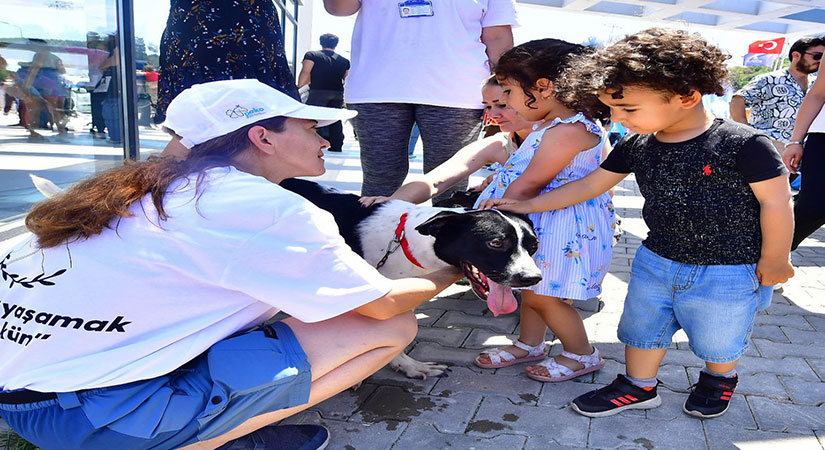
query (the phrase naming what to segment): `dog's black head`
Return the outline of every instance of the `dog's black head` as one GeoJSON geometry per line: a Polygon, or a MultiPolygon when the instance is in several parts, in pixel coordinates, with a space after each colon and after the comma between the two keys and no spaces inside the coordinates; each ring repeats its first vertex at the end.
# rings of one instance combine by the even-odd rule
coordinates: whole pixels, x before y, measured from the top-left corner
{"type": "Polygon", "coordinates": [[[481,191],[466,190],[464,191],[455,191],[451,193],[450,197],[433,203],[433,206],[438,207],[446,207],[450,208],[454,207],[473,208],[477,200],[480,195],[481,191]]]}
{"type": "Polygon", "coordinates": [[[524,287],[533,285],[541,281],[541,274],[531,256],[537,250],[538,240],[532,228],[532,222],[525,216],[493,210],[464,212],[444,211],[417,226],[415,231],[436,238],[433,246],[436,256],[450,264],[463,269],[476,294],[487,301],[493,314],[512,312],[517,307],[510,291],[510,287],[524,287]]]}

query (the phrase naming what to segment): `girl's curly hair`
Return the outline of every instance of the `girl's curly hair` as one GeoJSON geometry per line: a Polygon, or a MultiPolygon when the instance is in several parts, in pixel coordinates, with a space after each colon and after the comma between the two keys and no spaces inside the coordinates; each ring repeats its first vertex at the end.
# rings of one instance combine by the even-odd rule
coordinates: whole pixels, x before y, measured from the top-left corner
{"type": "Polygon", "coordinates": [[[694,90],[704,94],[723,95],[729,75],[725,62],[731,57],[715,46],[710,44],[697,33],[692,34],[685,31],[660,28],[652,28],[628,36],[624,39],[591,55],[571,59],[568,70],[562,76],[568,91],[597,93],[604,90],[617,98],[621,98],[623,88],[630,86],[640,86],[669,94],[688,95],[694,90]]]}
{"type": "Polygon", "coordinates": [[[561,75],[568,67],[568,63],[575,55],[588,55],[593,53],[593,48],[571,43],[562,40],[550,38],[530,41],[512,48],[503,54],[494,68],[495,75],[498,80],[509,79],[513,80],[519,84],[528,99],[526,106],[531,108],[536,99],[531,90],[535,88],[536,82],[543,77],[554,83],[555,98],[567,107],[578,112],[582,112],[591,119],[602,119],[608,117],[608,110],[592,92],[567,92],[567,85],[560,84],[561,75]]]}

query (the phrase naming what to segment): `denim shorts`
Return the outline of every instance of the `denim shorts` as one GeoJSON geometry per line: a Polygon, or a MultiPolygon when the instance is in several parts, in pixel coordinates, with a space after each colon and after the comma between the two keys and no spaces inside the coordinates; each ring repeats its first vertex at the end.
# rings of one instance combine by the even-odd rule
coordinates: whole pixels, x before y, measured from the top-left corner
{"type": "Polygon", "coordinates": [[[680,263],[661,257],[642,245],[637,252],[632,265],[630,282],[622,316],[618,328],[618,339],[627,346],[643,349],[665,349],[671,346],[672,336],[680,329],[684,329],[688,337],[691,351],[705,362],[726,363],[739,359],[747,350],[756,312],[769,307],[773,291],[772,287],[760,285],[755,272],[755,264],[733,265],[694,265],[680,263]]]}
{"type": "Polygon", "coordinates": [[[165,376],[111,387],[57,394],[57,399],[25,404],[0,404],[0,416],[23,438],[44,449],[124,450],[139,449],[172,449],[217,437],[237,427],[250,418],[274,411],[304,404],[308,401],[311,382],[310,365],[292,330],[285,324],[278,322],[268,326],[217,342],[202,356],[165,376]]]}

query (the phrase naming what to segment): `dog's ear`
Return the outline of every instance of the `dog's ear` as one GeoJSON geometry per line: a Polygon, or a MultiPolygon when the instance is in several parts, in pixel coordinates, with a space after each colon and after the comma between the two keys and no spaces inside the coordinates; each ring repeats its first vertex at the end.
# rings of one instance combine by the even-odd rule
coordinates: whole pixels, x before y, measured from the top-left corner
{"type": "Polygon", "coordinates": [[[428,235],[435,236],[441,232],[450,224],[454,224],[458,216],[462,216],[464,215],[453,211],[442,211],[415,227],[416,231],[423,235],[428,235]]]}

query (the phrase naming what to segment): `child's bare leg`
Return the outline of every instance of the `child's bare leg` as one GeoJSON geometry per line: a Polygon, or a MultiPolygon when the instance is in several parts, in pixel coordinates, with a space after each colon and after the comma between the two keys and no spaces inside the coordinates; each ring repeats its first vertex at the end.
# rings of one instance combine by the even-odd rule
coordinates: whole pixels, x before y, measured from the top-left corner
{"type": "Polygon", "coordinates": [[[625,346],[626,368],[626,372],[628,376],[637,379],[646,379],[655,378],[661,363],[666,353],[667,349],[641,349],[629,346],[625,346]]]}
{"type": "Polygon", "coordinates": [[[533,308],[527,304],[523,304],[520,322],[520,327],[519,340],[522,342],[531,346],[536,346],[545,341],[547,326],[542,316],[533,308]]]}
{"type": "MultiPolygon", "coordinates": [[[[557,297],[545,296],[536,294],[531,291],[523,291],[523,304],[533,308],[541,317],[545,323],[561,342],[566,351],[581,355],[591,355],[594,350],[589,342],[583,322],[577,310],[557,297]]],[[[575,371],[584,368],[581,363],[559,355],[554,358],[559,363],[575,371]]],[[[548,376],[547,368],[538,365],[534,366],[528,366],[526,370],[533,375],[548,376]]]]}
{"type": "MultiPolygon", "coordinates": [[[[524,303],[522,303],[520,311],[520,332],[518,340],[525,344],[534,347],[538,346],[545,338],[547,328],[543,318],[533,309],[524,303]]],[[[528,355],[528,351],[512,345],[501,348],[517,358],[522,358],[528,355]]],[[[486,364],[491,364],[489,355],[483,353],[478,358],[479,362],[486,364]]]]}
{"type": "Polygon", "coordinates": [[[707,369],[712,372],[718,374],[724,374],[734,370],[738,362],[738,360],[732,362],[726,363],[719,363],[705,362],[707,369]]]}

